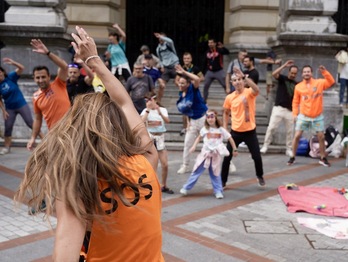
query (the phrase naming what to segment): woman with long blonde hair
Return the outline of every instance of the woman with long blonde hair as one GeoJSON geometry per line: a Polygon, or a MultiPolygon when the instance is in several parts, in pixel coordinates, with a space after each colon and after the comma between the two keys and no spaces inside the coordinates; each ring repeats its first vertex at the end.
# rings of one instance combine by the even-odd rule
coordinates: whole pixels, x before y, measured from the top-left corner
{"type": "Polygon", "coordinates": [[[163,261],[161,250],[162,239],[160,218],[161,212],[161,190],[156,175],[158,156],[145,126],[124,87],[110,72],[99,58],[94,40],[80,27],[76,27],[77,34],[71,34],[75,41],[72,43],[78,57],[97,73],[104,84],[110,97],[100,93],[85,94],[77,97],[72,107],[63,118],[48,134],[29,158],[25,171],[25,176],[15,197],[16,201],[22,201],[29,194],[29,205],[39,208],[42,199],[46,200],[46,215],[51,215],[55,210],[57,217],[57,225],[53,259],[57,261],[78,261],[85,232],[91,228],[91,234],[86,261],[163,261]]]}

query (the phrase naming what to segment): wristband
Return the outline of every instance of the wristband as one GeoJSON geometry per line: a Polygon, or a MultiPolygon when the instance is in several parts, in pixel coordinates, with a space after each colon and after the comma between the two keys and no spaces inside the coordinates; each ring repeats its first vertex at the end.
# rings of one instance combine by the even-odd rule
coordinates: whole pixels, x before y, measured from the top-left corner
{"type": "Polygon", "coordinates": [[[88,57],[87,58],[84,62],[87,66],[89,61],[90,60],[96,58],[101,58],[97,55],[93,55],[88,57]]]}
{"type": "Polygon", "coordinates": [[[51,51],[49,51],[45,54],[48,56],[50,55],[51,51]]]}
{"type": "Polygon", "coordinates": [[[148,110],[144,111],[149,114],[151,112],[148,110]]]}
{"type": "Polygon", "coordinates": [[[234,149],[233,152],[238,152],[238,149],[234,149]]]}

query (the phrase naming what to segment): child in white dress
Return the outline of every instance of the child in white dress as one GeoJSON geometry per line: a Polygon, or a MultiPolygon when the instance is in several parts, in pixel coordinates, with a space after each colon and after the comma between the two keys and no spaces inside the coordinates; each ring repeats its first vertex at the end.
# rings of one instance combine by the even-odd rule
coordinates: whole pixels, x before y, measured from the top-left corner
{"type": "Polygon", "coordinates": [[[216,199],[223,199],[223,189],[220,174],[222,158],[229,154],[223,142],[224,138],[230,143],[233,149],[233,156],[237,156],[238,154],[235,143],[228,131],[222,127],[221,121],[217,117],[217,112],[213,110],[208,110],[206,114],[205,126],[200,131],[200,135],[198,136],[190,150],[190,153],[194,152],[198,143],[203,137],[203,146],[201,151],[196,160],[192,173],[180,191],[180,194],[187,195],[188,191],[193,188],[198,179],[205,169],[209,168],[209,173],[216,199]]]}

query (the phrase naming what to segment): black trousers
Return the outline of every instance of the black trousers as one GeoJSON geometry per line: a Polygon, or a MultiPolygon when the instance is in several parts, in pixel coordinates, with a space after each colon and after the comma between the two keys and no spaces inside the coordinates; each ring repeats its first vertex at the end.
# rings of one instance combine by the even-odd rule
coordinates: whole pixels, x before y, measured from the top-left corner
{"type": "MultiPolygon", "coordinates": [[[[251,154],[254,161],[256,176],[262,178],[263,176],[263,166],[258,139],[256,133],[256,129],[253,130],[244,132],[238,132],[231,130],[231,135],[234,140],[237,147],[241,142],[245,142],[251,154]]],[[[227,147],[227,148],[230,153],[230,155],[226,157],[224,157],[222,165],[221,173],[221,177],[223,186],[225,186],[228,179],[229,170],[230,164],[230,162],[232,158],[232,146],[228,142],[227,147]]]]}

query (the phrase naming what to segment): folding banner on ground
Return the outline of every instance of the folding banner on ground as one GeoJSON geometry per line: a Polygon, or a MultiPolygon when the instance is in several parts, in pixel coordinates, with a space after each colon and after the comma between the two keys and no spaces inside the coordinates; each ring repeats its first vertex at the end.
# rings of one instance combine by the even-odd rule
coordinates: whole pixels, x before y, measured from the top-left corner
{"type": "Polygon", "coordinates": [[[348,201],[345,196],[345,190],[328,187],[310,187],[291,185],[293,186],[282,186],[278,187],[278,191],[283,201],[287,207],[288,212],[304,212],[326,216],[343,217],[348,217],[348,201]]]}
{"type": "Polygon", "coordinates": [[[329,237],[337,239],[348,239],[348,220],[346,219],[338,219],[316,218],[312,218],[298,217],[297,219],[298,223],[302,225],[315,230],[329,237]]]}

